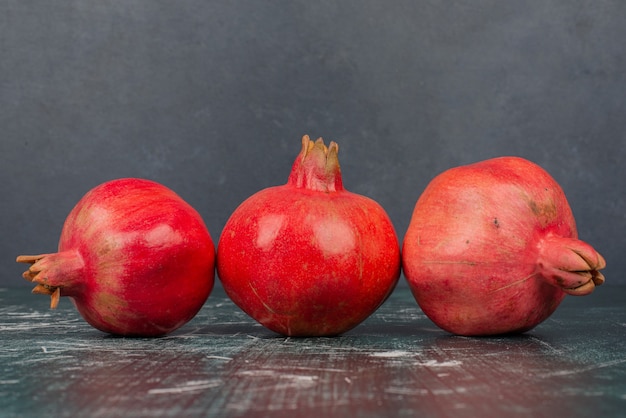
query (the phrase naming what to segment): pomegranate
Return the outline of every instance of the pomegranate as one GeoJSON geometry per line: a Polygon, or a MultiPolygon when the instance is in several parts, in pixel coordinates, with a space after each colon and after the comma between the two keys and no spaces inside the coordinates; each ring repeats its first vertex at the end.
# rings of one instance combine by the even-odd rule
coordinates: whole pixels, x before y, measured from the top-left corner
{"type": "Polygon", "coordinates": [[[128,178],[104,183],[89,191],[72,210],[65,221],[56,253],[17,257],[17,261],[32,264],[23,277],[37,284],[32,293],[51,295],[51,307],[55,309],[61,296],[69,296],[81,315],[92,326],[104,332],[126,336],[160,336],[175,330],[193,318],[206,301],[213,287],[215,266],[215,248],[206,226],[198,213],[180,197],[165,186],[148,180],[128,178]]]}
{"type": "Polygon", "coordinates": [[[501,157],[448,170],[434,178],[417,201],[403,244],[403,269],[412,292],[423,312],[439,327],[454,334],[473,336],[525,332],[539,324],[553,313],[566,294],[587,295],[605,280],[599,270],[605,267],[605,261],[588,243],[578,240],[574,217],[562,189],[548,173],[536,164],[518,157],[501,157]]]}
{"type": "Polygon", "coordinates": [[[401,265],[399,243],[391,221],[382,207],[372,199],[344,190],[338,158],[338,145],[332,141],[327,148],[321,138],[314,142],[304,135],[302,142],[302,149],[295,161],[286,184],[265,189],[249,197],[234,211],[224,227],[217,249],[217,271],[226,293],[242,310],[269,329],[286,336],[331,336],[340,334],[356,326],[376,310],[392,291],[399,277],[401,265]]]}

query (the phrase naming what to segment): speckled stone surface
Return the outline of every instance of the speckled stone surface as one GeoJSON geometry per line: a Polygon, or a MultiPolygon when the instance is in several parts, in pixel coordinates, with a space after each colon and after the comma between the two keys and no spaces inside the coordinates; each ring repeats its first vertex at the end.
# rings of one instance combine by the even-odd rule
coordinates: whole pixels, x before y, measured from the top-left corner
{"type": "Polygon", "coordinates": [[[27,288],[0,289],[0,417],[114,417],[259,416],[298,417],[460,416],[467,417],[504,416],[554,417],[623,416],[626,406],[626,287],[602,287],[589,297],[568,297],[553,316],[525,335],[488,338],[460,338],[438,329],[420,310],[406,286],[399,286],[383,306],[368,320],[343,336],[332,338],[285,338],[266,330],[244,314],[217,288],[199,314],[189,323],[166,337],[154,339],[118,338],[101,333],[84,322],[67,298],[62,299],[58,310],[49,311],[47,298],[30,294],[27,288]]]}

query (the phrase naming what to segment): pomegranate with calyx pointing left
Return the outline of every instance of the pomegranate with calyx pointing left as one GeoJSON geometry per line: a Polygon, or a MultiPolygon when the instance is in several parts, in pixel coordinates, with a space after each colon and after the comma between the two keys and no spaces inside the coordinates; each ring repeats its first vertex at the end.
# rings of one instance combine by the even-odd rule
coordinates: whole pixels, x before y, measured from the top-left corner
{"type": "Polygon", "coordinates": [[[215,266],[215,248],[209,232],[197,211],[170,189],[153,181],[134,178],[126,178],[106,182],[90,190],[73,208],[65,221],[56,253],[19,256],[16,261],[31,264],[22,277],[36,284],[33,293],[51,295],[51,308],[56,308],[61,296],[69,297],[85,320],[99,330],[116,335],[149,337],[165,335],[190,321],[205,303],[213,287],[215,266]]]}

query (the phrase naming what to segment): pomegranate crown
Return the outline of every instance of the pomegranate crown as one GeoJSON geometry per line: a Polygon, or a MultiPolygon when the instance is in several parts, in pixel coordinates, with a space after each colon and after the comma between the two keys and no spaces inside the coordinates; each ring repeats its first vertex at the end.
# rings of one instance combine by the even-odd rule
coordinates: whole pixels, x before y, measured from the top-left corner
{"type": "Polygon", "coordinates": [[[302,148],[292,167],[291,173],[289,177],[288,184],[296,187],[325,192],[334,192],[343,190],[343,186],[340,167],[338,157],[338,144],[332,140],[327,147],[321,137],[314,141],[311,140],[308,135],[304,135],[302,139],[302,148]]]}

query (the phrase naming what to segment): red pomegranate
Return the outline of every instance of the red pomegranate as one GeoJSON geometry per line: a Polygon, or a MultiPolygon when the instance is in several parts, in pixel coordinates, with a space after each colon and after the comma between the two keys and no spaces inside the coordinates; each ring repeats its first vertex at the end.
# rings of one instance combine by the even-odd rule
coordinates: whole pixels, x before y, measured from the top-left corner
{"type": "Polygon", "coordinates": [[[327,148],[321,138],[314,142],[305,136],[302,142],[302,150],[293,165],[287,184],[265,189],[248,198],[234,212],[224,227],[217,249],[217,265],[218,275],[228,295],[242,310],[271,330],[288,336],[329,336],[343,333],[359,324],[377,309],[394,288],[400,273],[400,253],[398,239],[391,222],[383,208],[373,200],[347,191],[343,187],[338,157],[338,145],[332,141],[327,148]]]}
{"type": "Polygon", "coordinates": [[[171,190],[160,184],[148,180],[128,178],[104,183],[89,191],[72,210],[65,221],[56,253],[17,257],[17,261],[32,264],[23,277],[37,284],[32,293],[52,295],[51,307],[55,309],[61,296],[69,296],[83,318],[95,328],[108,333],[127,336],[157,336],[169,333],[191,320],[204,304],[213,287],[215,266],[215,249],[208,231],[199,214],[187,203],[171,190]]]}
{"type": "Polygon", "coordinates": [[[605,261],[590,245],[577,239],[577,232],[573,215],[562,189],[548,173],[536,164],[518,157],[502,157],[451,169],[435,177],[417,201],[403,244],[403,269],[413,294],[424,313],[442,329],[461,335],[486,335],[524,332],[533,328],[552,314],[566,294],[586,295],[605,280],[599,270],[605,267],[605,261]]]}

